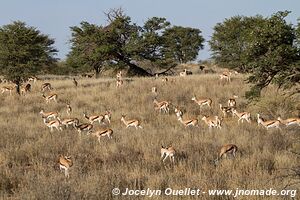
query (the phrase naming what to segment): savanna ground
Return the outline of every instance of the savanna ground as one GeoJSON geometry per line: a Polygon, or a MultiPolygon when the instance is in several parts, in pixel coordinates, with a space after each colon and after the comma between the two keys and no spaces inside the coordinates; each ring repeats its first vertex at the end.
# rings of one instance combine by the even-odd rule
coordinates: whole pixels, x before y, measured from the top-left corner
{"type": "MultiPolygon", "coordinates": [[[[170,78],[175,82],[164,82],[150,78],[135,78],[125,82],[121,88],[116,89],[114,79],[79,79],[79,87],[75,87],[71,80],[55,80],[39,81],[33,85],[32,92],[24,97],[4,95],[0,95],[0,195],[2,199],[145,199],[149,197],[113,196],[111,190],[117,186],[123,192],[125,188],[136,189],[158,189],[163,190],[169,187],[174,189],[199,188],[205,191],[212,189],[267,189],[272,188],[280,190],[286,186],[299,180],[299,176],[284,177],[293,173],[290,168],[299,166],[299,156],[292,152],[299,152],[300,127],[295,126],[278,130],[266,130],[262,127],[258,127],[256,121],[256,113],[261,113],[265,119],[273,119],[279,117],[297,117],[299,108],[299,98],[286,99],[281,96],[281,92],[271,87],[264,92],[261,102],[248,104],[243,95],[248,88],[242,75],[234,76],[231,84],[218,81],[218,74],[204,74],[185,77],[170,78]],[[61,118],[67,117],[66,110],[67,101],[71,104],[73,111],[72,116],[79,118],[81,122],[88,122],[83,116],[83,112],[90,114],[102,114],[109,108],[112,113],[112,122],[109,127],[114,130],[113,139],[102,138],[100,145],[96,138],[82,134],[81,138],[73,128],[52,132],[44,125],[39,113],[42,108],[46,111],[59,111],[61,118]],[[225,104],[233,94],[238,95],[237,104],[237,111],[249,111],[252,115],[252,123],[237,124],[237,118],[228,117],[223,120],[222,129],[209,132],[207,127],[201,119],[203,114],[220,116],[219,103],[225,104]],[[152,85],[158,88],[157,100],[168,100],[184,109],[184,118],[197,117],[200,123],[200,128],[184,128],[177,119],[172,108],[170,114],[160,114],[154,110],[151,89],[152,85]],[[240,150],[235,159],[223,159],[216,167],[211,163],[217,156],[221,146],[230,143],[236,144],[240,150]],[[42,82],[51,82],[58,96],[59,102],[46,105],[39,90],[42,82]],[[173,144],[177,151],[175,166],[167,160],[164,164],[160,161],[160,146],[173,144]],[[70,170],[70,178],[66,178],[60,170],[57,163],[59,154],[71,155],[75,163],[70,170]],[[213,110],[203,109],[200,114],[199,107],[191,99],[194,94],[198,97],[210,97],[213,101],[213,110]],[[120,120],[122,114],[127,114],[127,119],[136,118],[142,121],[143,129],[127,128],[120,120]]],[[[200,197],[187,196],[179,197],[156,196],[150,199],[192,199],[200,197]]],[[[231,199],[234,197],[201,195],[200,199],[231,199]]],[[[239,199],[263,199],[263,197],[240,196],[239,199]]],[[[267,199],[291,199],[287,197],[270,197],[267,199]]],[[[286,187],[299,190],[299,184],[286,187]]],[[[101,127],[97,121],[94,129],[101,127]]]]}

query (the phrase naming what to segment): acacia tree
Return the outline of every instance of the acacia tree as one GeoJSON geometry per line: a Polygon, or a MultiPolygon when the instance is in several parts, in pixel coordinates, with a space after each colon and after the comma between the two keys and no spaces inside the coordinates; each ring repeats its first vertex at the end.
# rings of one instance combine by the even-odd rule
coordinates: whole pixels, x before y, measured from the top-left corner
{"type": "MultiPolygon", "coordinates": [[[[95,69],[96,73],[101,71],[100,70],[96,70],[92,63],[96,63],[98,68],[103,69],[104,64],[109,64],[109,67],[118,68],[126,66],[129,67],[129,71],[132,74],[136,74],[148,76],[154,74],[138,65],[139,61],[149,61],[162,68],[167,68],[168,65],[174,67],[173,63],[177,61],[174,57],[169,56],[165,53],[168,52],[175,51],[174,47],[165,45],[167,40],[166,39],[165,33],[170,24],[165,18],[154,17],[147,20],[143,26],[139,26],[136,24],[131,22],[131,18],[125,14],[121,9],[115,9],[107,13],[108,25],[106,26],[100,26],[83,22],[80,27],[71,27],[72,32],[71,47],[71,51],[67,60],[70,65],[78,66],[86,65],[95,69]]],[[[201,41],[192,47],[196,49],[197,55],[202,46],[201,41]]],[[[200,29],[197,36],[202,38],[200,29]]],[[[190,60],[195,58],[190,56],[190,60]]],[[[195,30],[191,30],[190,32],[195,32],[195,30]]],[[[182,45],[190,45],[186,43],[182,45]]]]}
{"type": "Polygon", "coordinates": [[[284,12],[278,12],[268,18],[264,18],[260,16],[252,17],[234,17],[225,21],[224,23],[216,25],[214,29],[215,31],[210,42],[211,48],[214,53],[213,55],[217,63],[230,65],[227,67],[241,71],[251,73],[247,81],[254,84],[250,91],[245,94],[250,99],[260,96],[260,91],[271,83],[275,83],[280,87],[286,87],[295,86],[299,81],[299,68],[296,63],[299,61],[299,51],[295,44],[296,35],[293,26],[285,21],[285,17],[290,13],[286,11],[284,12]],[[236,26],[236,30],[232,28],[236,26]]]}
{"type": "Polygon", "coordinates": [[[51,64],[55,61],[54,56],[57,51],[52,45],[54,44],[54,40],[43,34],[38,30],[36,28],[27,26],[24,22],[16,21],[12,23],[1,27],[0,28],[0,70],[3,75],[9,80],[13,81],[17,86],[17,91],[19,94],[19,87],[23,80],[27,79],[29,76],[33,75],[42,69],[43,66],[51,64]]]}

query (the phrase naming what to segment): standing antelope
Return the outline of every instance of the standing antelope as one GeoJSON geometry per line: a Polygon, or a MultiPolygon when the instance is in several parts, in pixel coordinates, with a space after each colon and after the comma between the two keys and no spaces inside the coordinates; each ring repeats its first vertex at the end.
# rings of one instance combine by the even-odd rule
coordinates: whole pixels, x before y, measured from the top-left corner
{"type": "Polygon", "coordinates": [[[233,155],[234,158],[236,155],[237,150],[238,152],[238,147],[236,145],[232,144],[225,144],[227,145],[223,145],[220,150],[219,156],[218,157],[215,161],[215,164],[221,159],[224,157],[227,158],[227,154],[229,154],[233,155]]]}
{"type": "Polygon", "coordinates": [[[202,119],[208,126],[210,129],[214,127],[221,129],[221,121],[218,116],[211,116],[213,117],[204,116],[202,119]]]}
{"type": "Polygon", "coordinates": [[[36,83],[37,79],[37,77],[33,76],[32,76],[28,78],[28,82],[29,82],[33,81],[31,82],[36,83]]]}
{"type": "Polygon", "coordinates": [[[45,113],[43,109],[40,111],[40,113],[42,116],[42,118],[51,119],[51,118],[56,119],[58,116],[58,112],[47,112],[45,113]]]}
{"type": "Polygon", "coordinates": [[[234,114],[239,118],[238,121],[239,124],[240,120],[242,120],[242,124],[245,119],[249,124],[251,121],[251,114],[248,112],[240,112],[242,113],[237,112],[234,108],[232,111],[233,115],[234,114]]]}
{"type": "Polygon", "coordinates": [[[71,158],[71,156],[66,156],[60,155],[59,162],[59,164],[60,170],[64,170],[65,176],[65,177],[69,177],[69,168],[72,167],[73,163],[73,162],[71,158]]]}
{"type": "Polygon", "coordinates": [[[175,163],[175,155],[176,151],[175,151],[174,147],[171,146],[167,147],[162,146],[161,149],[161,159],[163,159],[163,163],[167,157],[169,157],[171,162],[175,163]]]}
{"type": "Polygon", "coordinates": [[[185,70],[182,72],[181,71],[179,75],[181,76],[179,77],[183,77],[187,76],[187,69],[183,69],[185,70]]]}
{"type": "Polygon", "coordinates": [[[61,123],[64,127],[65,125],[67,129],[69,125],[72,125],[74,127],[79,124],[79,120],[76,118],[67,118],[62,120],[61,119],[61,123]]]}
{"type": "Polygon", "coordinates": [[[117,79],[116,84],[116,88],[118,88],[122,86],[123,84],[123,80],[117,79]]]}
{"type": "Polygon", "coordinates": [[[92,124],[97,121],[98,121],[101,126],[101,123],[105,123],[103,121],[105,117],[103,115],[99,115],[87,116],[85,112],[84,115],[84,116],[90,123],[91,124],[92,124]]]}
{"type": "Polygon", "coordinates": [[[165,113],[169,113],[169,104],[171,104],[167,101],[164,101],[158,102],[156,98],[153,100],[153,102],[156,106],[155,110],[156,109],[160,111],[160,114],[163,110],[165,113]]]}
{"type": "Polygon", "coordinates": [[[20,88],[20,93],[24,95],[25,97],[26,93],[30,92],[31,88],[31,84],[27,83],[29,84],[27,84],[23,87],[20,88]]]}
{"type": "Polygon", "coordinates": [[[46,95],[44,93],[42,96],[46,101],[46,103],[50,103],[48,102],[53,101],[57,103],[57,99],[58,95],[56,94],[52,94],[48,96],[44,96],[46,95]]]}
{"type": "Polygon", "coordinates": [[[155,95],[157,95],[157,87],[152,87],[151,92],[155,95]]]}
{"type": "Polygon", "coordinates": [[[260,114],[257,114],[257,122],[259,126],[260,124],[268,130],[270,128],[277,128],[281,129],[280,126],[281,122],[278,120],[268,120],[268,121],[263,119],[263,118],[260,117],[260,114]]]}
{"type": "Polygon", "coordinates": [[[210,108],[211,108],[212,100],[210,98],[198,99],[197,99],[195,95],[191,100],[198,104],[200,107],[200,111],[201,109],[204,105],[206,105],[210,108]]]}
{"type": "Polygon", "coordinates": [[[76,130],[77,130],[79,134],[82,132],[86,131],[89,132],[93,127],[93,125],[88,123],[84,123],[82,124],[78,124],[80,125],[76,124],[74,126],[76,130]]]}
{"type": "Polygon", "coordinates": [[[70,104],[67,104],[67,110],[66,111],[68,115],[71,115],[72,111],[72,106],[71,108],[70,104]]]}
{"type": "Polygon", "coordinates": [[[12,92],[16,86],[5,86],[1,88],[2,92],[1,91],[2,94],[6,92],[10,92],[9,93],[11,97],[12,92]]]}
{"type": "Polygon", "coordinates": [[[238,96],[234,95],[233,97],[228,100],[228,107],[232,107],[235,108],[236,106],[236,98],[238,98],[238,96]]]}
{"type": "Polygon", "coordinates": [[[178,106],[175,106],[175,107],[174,111],[178,119],[179,118],[183,116],[183,113],[178,106]]]}
{"type": "Polygon", "coordinates": [[[47,118],[43,118],[44,123],[48,128],[49,126],[51,133],[53,130],[53,128],[55,128],[59,131],[62,131],[61,124],[60,120],[59,119],[58,117],[57,119],[47,122],[47,118]]]}
{"type": "Polygon", "coordinates": [[[223,79],[228,82],[232,81],[231,80],[231,77],[232,73],[230,72],[224,71],[223,73],[218,76],[220,76],[220,80],[224,80],[223,79]]]}
{"type": "Polygon", "coordinates": [[[49,91],[53,89],[50,83],[43,83],[41,86],[41,92],[45,92],[47,89],[49,91]]]}
{"type": "Polygon", "coordinates": [[[226,107],[221,105],[223,104],[219,104],[220,108],[221,112],[222,111],[224,118],[227,116],[227,113],[232,113],[233,115],[232,111],[232,107],[226,107]]]}
{"type": "Polygon", "coordinates": [[[300,118],[289,118],[284,120],[280,117],[278,117],[278,120],[283,124],[287,126],[294,125],[294,124],[298,124],[300,127],[300,118]]]}
{"type": "Polygon", "coordinates": [[[117,80],[121,80],[122,78],[122,71],[119,71],[116,76],[117,80]]]}
{"type": "Polygon", "coordinates": [[[143,127],[141,126],[141,122],[139,120],[133,119],[129,120],[125,120],[126,115],[122,115],[121,119],[121,123],[122,122],[126,125],[126,129],[127,128],[131,126],[133,126],[137,129],[138,127],[142,129],[143,127]]]}
{"type": "MultiPolygon", "coordinates": [[[[112,139],[113,131],[112,129],[103,129],[105,130],[101,129],[103,130],[99,130],[91,133],[91,135],[95,136],[99,139],[98,140],[100,144],[100,138],[106,136],[110,139],[112,139]]],[[[90,134],[89,132],[88,135],[90,134]]]]}
{"type": "Polygon", "coordinates": [[[178,117],[178,119],[185,127],[192,126],[198,127],[198,119],[193,119],[183,120],[182,117],[178,117]]]}

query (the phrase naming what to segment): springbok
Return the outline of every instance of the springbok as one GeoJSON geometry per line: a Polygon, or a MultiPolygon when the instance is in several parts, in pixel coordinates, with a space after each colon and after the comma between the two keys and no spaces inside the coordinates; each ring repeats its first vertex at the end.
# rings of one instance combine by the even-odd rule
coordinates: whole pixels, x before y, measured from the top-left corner
{"type": "Polygon", "coordinates": [[[229,82],[231,81],[231,77],[232,73],[230,72],[224,71],[223,73],[219,75],[220,79],[220,80],[224,80],[223,79],[228,82],[229,82]]]}
{"type": "Polygon", "coordinates": [[[43,92],[43,93],[48,90],[49,91],[53,89],[50,83],[43,83],[41,86],[41,92],[43,92]]]}
{"type": "Polygon", "coordinates": [[[118,88],[122,86],[124,82],[122,81],[124,80],[117,79],[116,84],[116,88],[118,88]]]}
{"type": "Polygon", "coordinates": [[[34,76],[30,76],[27,80],[29,82],[33,81],[31,82],[36,83],[37,79],[38,78],[34,76]]]}
{"type": "Polygon", "coordinates": [[[300,118],[289,118],[284,120],[280,117],[278,117],[278,120],[283,124],[287,126],[294,125],[294,124],[298,124],[300,127],[300,118]]]}
{"type": "Polygon", "coordinates": [[[173,146],[166,147],[162,146],[161,149],[161,159],[163,159],[162,161],[164,162],[165,161],[167,157],[169,157],[171,162],[174,163],[175,163],[175,154],[176,152],[173,146]]]}
{"type": "Polygon", "coordinates": [[[183,120],[182,117],[178,117],[178,119],[185,127],[192,126],[198,127],[198,119],[191,119],[183,120]]]}
{"type": "Polygon", "coordinates": [[[223,114],[224,118],[228,117],[227,116],[227,113],[231,113],[233,115],[232,111],[232,107],[226,107],[221,105],[223,104],[219,104],[220,109],[223,114]]]}
{"type": "Polygon", "coordinates": [[[243,124],[244,119],[245,120],[249,123],[251,122],[251,114],[248,112],[242,112],[240,113],[235,110],[237,109],[233,109],[232,112],[234,114],[239,118],[238,121],[239,124],[240,120],[241,120],[243,124]]]}
{"type": "Polygon", "coordinates": [[[183,113],[178,106],[175,106],[175,107],[174,111],[177,117],[178,118],[183,116],[183,113]]]}
{"type": "Polygon", "coordinates": [[[218,116],[214,116],[210,117],[206,116],[203,116],[202,120],[208,125],[209,129],[213,128],[214,127],[221,129],[221,121],[218,116]]]}
{"type": "Polygon", "coordinates": [[[215,161],[215,164],[224,157],[225,158],[227,158],[227,155],[230,154],[234,157],[236,156],[236,152],[238,151],[238,147],[236,145],[232,144],[225,144],[227,145],[223,145],[220,150],[219,156],[218,157],[215,161]]]}
{"type": "Polygon", "coordinates": [[[50,128],[51,133],[53,130],[53,128],[55,128],[59,131],[62,131],[61,124],[61,123],[58,117],[57,119],[56,119],[48,122],[47,119],[48,118],[43,118],[44,124],[49,128],[50,128]]]}
{"type": "Polygon", "coordinates": [[[195,95],[191,100],[198,104],[200,107],[200,111],[201,109],[204,105],[206,105],[210,108],[211,108],[212,102],[212,100],[210,98],[198,99],[196,97],[195,95]]]}
{"type": "Polygon", "coordinates": [[[137,129],[138,127],[142,129],[143,127],[141,126],[141,122],[138,120],[137,119],[125,120],[126,115],[122,115],[121,119],[121,123],[122,122],[126,125],[126,129],[127,128],[131,126],[133,126],[137,129]]]}
{"type": "Polygon", "coordinates": [[[112,129],[100,129],[102,130],[98,130],[94,132],[90,133],[88,133],[88,135],[90,134],[97,137],[100,144],[100,138],[106,136],[110,139],[112,139],[113,131],[112,129]]]}
{"type": "Polygon", "coordinates": [[[43,108],[40,112],[40,113],[42,117],[42,118],[51,119],[51,118],[56,119],[58,116],[58,112],[44,112],[43,108]]]}
{"type": "Polygon", "coordinates": [[[104,117],[105,116],[99,115],[87,116],[85,112],[84,114],[84,116],[90,123],[91,124],[92,124],[97,121],[99,122],[99,124],[103,123],[104,117]]]}
{"type": "Polygon", "coordinates": [[[67,110],[66,111],[68,115],[71,115],[72,111],[72,106],[71,108],[70,104],[67,104],[67,110]]]}
{"type": "Polygon", "coordinates": [[[152,87],[152,89],[151,90],[152,94],[157,95],[157,87],[152,87]]]}
{"type": "Polygon", "coordinates": [[[182,72],[181,71],[179,75],[181,76],[179,77],[183,77],[187,76],[187,69],[183,69],[185,70],[182,72]]]}
{"type": "Polygon", "coordinates": [[[64,127],[65,125],[67,129],[69,125],[72,125],[74,127],[79,124],[79,120],[76,118],[67,118],[62,120],[61,119],[61,123],[64,127]]]}
{"type": "Polygon", "coordinates": [[[169,113],[169,108],[170,102],[166,101],[164,101],[158,102],[156,98],[154,98],[153,103],[156,105],[155,109],[158,110],[159,110],[160,114],[163,110],[165,113],[169,113]]]}
{"type": "Polygon", "coordinates": [[[31,88],[31,84],[27,83],[29,84],[27,84],[24,86],[20,88],[20,93],[25,96],[26,94],[26,93],[30,92],[31,88]]]}
{"type": "Polygon", "coordinates": [[[84,123],[82,124],[75,124],[74,127],[78,132],[80,134],[82,132],[90,132],[90,131],[93,127],[93,125],[88,123],[84,123]]]}
{"type": "Polygon", "coordinates": [[[44,93],[42,96],[46,101],[46,103],[50,103],[49,102],[53,101],[57,103],[57,99],[58,95],[56,94],[52,94],[47,96],[46,97],[44,93]]]}
{"type": "Polygon", "coordinates": [[[264,120],[261,116],[260,118],[260,114],[257,114],[257,122],[259,126],[260,124],[268,130],[270,128],[277,128],[281,129],[280,126],[281,122],[278,120],[264,120]]]}
{"type": "Polygon", "coordinates": [[[6,92],[10,92],[9,93],[11,97],[12,92],[16,86],[5,86],[1,88],[2,92],[1,91],[2,94],[6,92]]]}
{"type": "Polygon", "coordinates": [[[236,106],[236,99],[239,97],[237,95],[233,95],[233,97],[229,98],[228,102],[226,103],[228,103],[228,107],[232,107],[235,108],[236,106]]]}
{"type": "Polygon", "coordinates": [[[66,156],[60,155],[59,160],[59,164],[60,170],[64,170],[65,176],[66,177],[68,178],[69,176],[69,168],[73,166],[73,162],[71,158],[71,156],[66,156]]]}

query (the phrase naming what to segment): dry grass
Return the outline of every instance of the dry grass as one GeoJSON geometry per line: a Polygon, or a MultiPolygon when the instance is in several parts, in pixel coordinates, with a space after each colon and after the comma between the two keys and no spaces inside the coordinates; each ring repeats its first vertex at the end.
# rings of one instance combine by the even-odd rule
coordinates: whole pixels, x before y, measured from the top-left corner
{"type": "MultiPolygon", "coordinates": [[[[276,130],[267,131],[261,127],[257,127],[254,117],[258,111],[263,113],[266,118],[276,117],[276,113],[284,117],[297,115],[293,110],[297,105],[287,105],[283,108],[274,106],[275,102],[273,98],[276,91],[272,89],[268,90],[262,102],[255,105],[247,105],[247,101],[242,97],[247,88],[241,76],[234,77],[231,84],[219,83],[217,75],[194,75],[184,78],[176,78],[174,82],[164,83],[160,80],[148,79],[143,78],[126,81],[122,88],[116,89],[114,80],[106,79],[102,80],[84,79],[79,79],[79,87],[75,88],[71,80],[50,80],[58,95],[59,103],[51,103],[46,105],[39,91],[42,81],[38,81],[33,87],[33,91],[25,97],[0,95],[0,125],[1,129],[0,152],[0,198],[23,199],[132,199],[134,197],[112,196],[111,191],[113,187],[136,189],[164,189],[168,187],[179,189],[188,187],[206,189],[233,189],[237,188],[260,189],[281,189],[288,183],[289,179],[273,179],[284,174],[284,169],[299,164],[299,159],[288,150],[299,151],[299,127],[288,128],[282,131],[276,130]],[[83,117],[83,112],[90,114],[103,114],[107,108],[112,111],[112,122],[110,126],[114,131],[113,139],[102,138],[100,145],[96,138],[82,134],[81,138],[74,129],[65,129],[61,132],[55,131],[51,132],[43,123],[39,113],[42,108],[46,111],[59,111],[62,118],[66,117],[66,105],[69,101],[73,109],[73,116],[79,118],[81,122],[88,122],[83,117]],[[234,94],[238,95],[238,110],[251,112],[253,120],[251,124],[237,124],[237,118],[224,118],[222,129],[209,132],[207,127],[200,119],[203,114],[222,116],[219,110],[219,103],[226,104],[227,99],[234,94]],[[184,117],[198,117],[200,124],[200,128],[184,128],[176,118],[173,109],[170,115],[157,113],[153,107],[153,96],[150,89],[155,85],[158,89],[158,100],[169,100],[175,105],[179,105],[184,111],[184,117]],[[211,163],[217,156],[220,146],[229,143],[235,143],[239,148],[238,158],[222,160],[216,167],[211,163]],[[59,154],[71,155],[74,160],[74,165],[70,171],[70,178],[66,179],[59,169],[57,163],[59,154]],[[160,160],[160,146],[173,144],[177,152],[176,162],[174,166],[167,160],[164,165],[160,160]],[[210,97],[213,101],[213,110],[204,109],[200,114],[199,108],[191,99],[194,93],[197,97],[210,97]],[[143,129],[127,128],[120,122],[121,114],[126,114],[128,118],[136,118],[142,121],[143,129]],[[268,104],[272,105],[271,109],[267,108],[268,104]]],[[[226,197],[211,197],[203,195],[201,199],[222,199],[226,197]]],[[[152,199],[166,199],[162,197],[152,197],[152,199]]],[[[95,128],[100,128],[99,124],[95,122],[95,128]]],[[[276,101],[282,100],[277,94],[276,101]]],[[[183,199],[193,199],[193,197],[184,197],[183,199]]],[[[246,196],[239,199],[250,199],[246,196]]],[[[252,199],[262,199],[257,196],[252,199]]]]}

